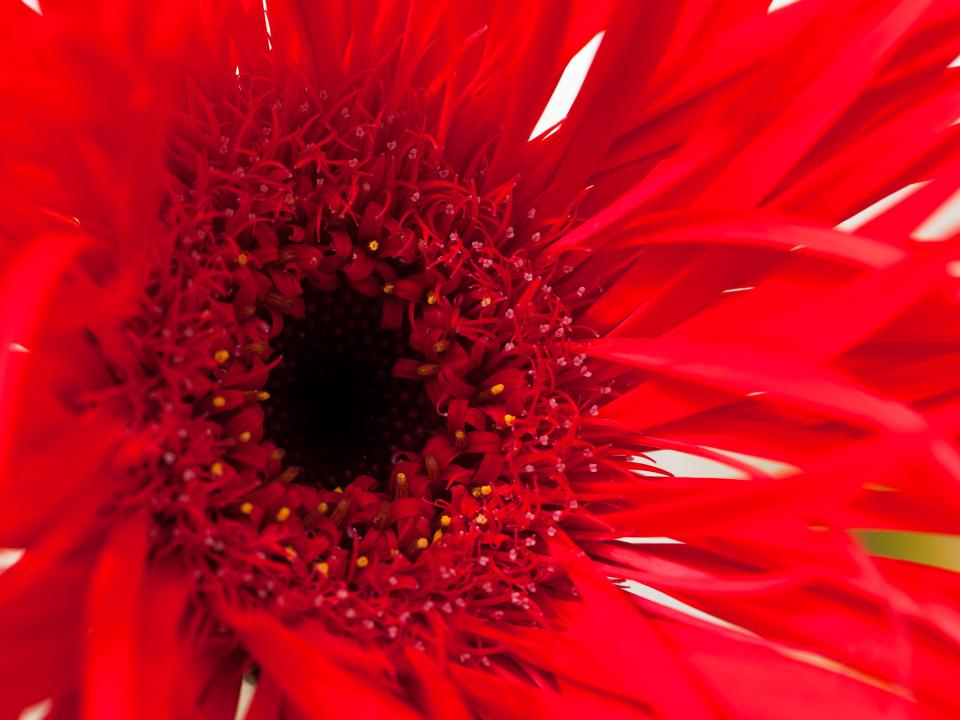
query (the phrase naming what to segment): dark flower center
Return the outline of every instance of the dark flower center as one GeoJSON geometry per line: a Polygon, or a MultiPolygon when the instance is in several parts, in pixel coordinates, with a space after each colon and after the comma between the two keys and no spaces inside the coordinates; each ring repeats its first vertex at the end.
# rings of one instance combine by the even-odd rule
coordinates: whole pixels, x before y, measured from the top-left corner
{"type": "MultiPolygon", "coordinates": [[[[483,155],[458,159],[458,173],[439,142],[424,132],[426,110],[383,113],[384,99],[374,85],[332,102],[323,94],[279,98],[252,79],[240,78],[230,99],[207,113],[198,99],[195,120],[207,133],[191,128],[173,140],[169,157],[172,185],[164,219],[171,231],[172,259],[153,274],[141,315],[130,324],[137,338],[128,396],[156,451],[148,478],[155,517],[153,542],[193,563],[200,591],[234,602],[310,614],[339,632],[384,642],[407,637],[418,647],[430,642],[439,621],[467,613],[480,620],[529,624],[543,621],[542,599],[570,593],[546,551],[564,521],[576,522],[575,484],[587,483],[619,448],[604,449],[581,431],[609,392],[612,379],[595,376],[577,349],[574,315],[592,281],[537,256],[573,217],[540,219],[533,207],[514,208],[513,181],[490,184],[483,155]]],[[[451,628],[447,643],[463,661],[486,663],[494,650],[451,628]]]]}
{"type": "Polygon", "coordinates": [[[273,345],[283,361],[271,373],[267,387],[272,397],[266,408],[266,433],[284,446],[287,464],[300,468],[298,482],[331,489],[349,484],[358,475],[369,475],[381,482],[390,474],[393,456],[400,450],[417,453],[439,424],[437,413],[425,397],[421,383],[392,375],[395,360],[411,352],[405,331],[382,328],[382,300],[365,297],[344,286],[334,291],[307,290],[305,301],[305,318],[288,323],[273,345]]]}

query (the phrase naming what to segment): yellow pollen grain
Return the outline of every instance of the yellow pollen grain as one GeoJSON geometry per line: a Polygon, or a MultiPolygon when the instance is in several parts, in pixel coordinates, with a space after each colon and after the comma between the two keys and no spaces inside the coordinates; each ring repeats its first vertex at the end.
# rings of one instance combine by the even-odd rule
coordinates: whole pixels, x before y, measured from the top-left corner
{"type": "Polygon", "coordinates": [[[369,564],[369,560],[366,556],[360,555],[356,560],[356,564],[358,568],[366,568],[369,564]]]}
{"type": "Polygon", "coordinates": [[[325,577],[327,577],[329,573],[329,564],[326,562],[317,562],[314,566],[319,573],[325,577]]]}
{"type": "Polygon", "coordinates": [[[339,486],[338,486],[334,488],[334,492],[337,493],[343,493],[343,488],[339,486]]]}
{"type": "Polygon", "coordinates": [[[287,193],[284,198],[284,202],[289,205],[293,205],[295,201],[295,196],[291,193],[287,193]]]}
{"type": "Polygon", "coordinates": [[[230,352],[226,349],[222,349],[215,352],[213,357],[215,361],[219,364],[224,364],[229,360],[230,356],[230,352]]]}
{"type": "Polygon", "coordinates": [[[386,294],[393,294],[393,293],[395,289],[395,285],[392,283],[388,283],[383,286],[383,292],[386,294]]]}
{"type": "Polygon", "coordinates": [[[287,520],[290,516],[291,512],[290,508],[286,506],[282,506],[276,513],[275,517],[278,522],[283,522],[287,520]]]}
{"type": "Polygon", "coordinates": [[[476,524],[481,525],[485,525],[487,522],[487,518],[482,512],[475,517],[475,520],[476,524]]]}
{"type": "Polygon", "coordinates": [[[478,498],[480,497],[482,493],[481,488],[477,487],[471,490],[471,493],[473,497],[478,498]]]}
{"type": "Polygon", "coordinates": [[[441,524],[443,527],[447,527],[452,523],[452,519],[449,515],[443,514],[440,519],[441,524]]]}
{"type": "Polygon", "coordinates": [[[429,544],[429,539],[425,537],[421,537],[417,539],[416,544],[417,548],[421,549],[425,549],[429,544]]]}
{"type": "Polygon", "coordinates": [[[462,430],[457,430],[454,434],[455,440],[459,442],[466,439],[466,433],[462,430]]]}
{"type": "Polygon", "coordinates": [[[504,414],[504,423],[508,426],[512,426],[515,422],[517,418],[510,414],[504,414]]]}
{"type": "Polygon", "coordinates": [[[489,297],[484,297],[481,302],[482,307],[487,307],[492,303],[492,299],[489,297]]]}
{"type": "Polygon", "coordinates": [[[252,436],[251,432],[247,431],[243,431],[237,436],[239,441],[243,443],[247,443],[251,440],[252,436]]]}
{"type": "Polygon", "coordinates": [[[376,252],[379,248],[379,243],[377,240],[373,240],[368,243],[368,247],[371,252],[376,252]]]}
{"type": "Polygon", "coordinates": [[[263,391],[259,391],[256,396],[259,401],[264,401],[269,400],[271,396],[270,396],[269,392],[263,391]]]}
{"type": "Polygon", "coordinates": [[[218,477],[224,475],[224,467],[223,462],[217,461],[211,464],[210,469],[211,474],[218,477]]]}
{"type": "Polygon", "coordinates": [[[433,345],[434,351],[439,354],[444,352],[448,349],[450,344],[449,341],[444,339],[437,342],[433,345]]]}
{"type": "Polygon", "coordinates": [[[219,395],[214,397],[212,401],[212,405],[216,408],[222,408],[226,406],[227,401],[224,396],[219,395]]]}
{"type": "Polygon", "coordinates": [[[271,461],[278,461],[282,459],[285,455],[285,451],[280,448],[276,448],[271,452],[269,457],[271,461]]]}
{"type": "Polygon", "coordinates": [[[492,395],[496,396],[501,394],[505,391],[505,386],[501,383],[497,383],[490,388],[489,391],[492,395]]]}
{"type": "Polygon", "coordinates": [[[437,301],[437,295],[433,292],[429,292],[427,296],[427,302],[430,306],[431,305],[435,304],[437,301]]]}
{"type": "Polygon", "coordinates": [[[245,501],[241,504],[240,509],[241,513],[245,515],[250,515],[252,512],[254,507],[252,503],[248,501],[245,501]]]}
{"type": "Polygon", "coordinates": [[[425,377],[434,375],[439,368],[439,366],[435,364],[425,364],[417,367],[417,374],[425,377]]]}
{"type": "Polygon", "coordinates": [[[443,536],[443,531],[438,529],[434,534],[432,539],[433,543],[438,543],[443,536]]]}
{"type": "Polygon", "coordinates": [[[406,474],[402,472],[398,472],[396,476],[396,480],[398,484],[402,484],[407,482],[407,478],[406,474]]]}
{"type": "Polygon", "coordinates": [[[242,266],[247,264],[249,261],[249,256],[245,253],[242,252],[237,255],[236,260],[237,263],[242,266]]]}
{"type": "Polygon", "coordinates": [[[482,494],[482,495],[487,496],[491,494],[492,492],[492,486],[488,484],[484,484],[486,485],[481,486],[480,490],[482,494]]]}
{"type": "Polygon", "coordinates": [[[320,502],[317,506],[317,512],[321,514],[326,514],[329,508],[328,503],[324,502],[320,502]]]}
{"type": "Polygon", "coordinates": [[[293,559],[298,556],[296,549],[291,546],[286,546],[285,551],[288,558],[293,559]]]}

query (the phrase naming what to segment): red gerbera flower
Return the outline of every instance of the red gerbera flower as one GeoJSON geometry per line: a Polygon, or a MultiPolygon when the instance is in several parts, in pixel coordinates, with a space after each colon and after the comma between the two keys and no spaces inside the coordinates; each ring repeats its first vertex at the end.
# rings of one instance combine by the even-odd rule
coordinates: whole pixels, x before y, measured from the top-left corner
{"type": "Polygon", "coordinates": [[[50,2],[38,13],[16,2],[2,7],[0,97],[4,97],[0,313],[0,545],[26,552],[0,579],[2,717],[35,705],[63,718],[233,718],[242,676],[257,683],[248,717],[757,717],[957,717],[958,563],[960,453],[958,228],[942,208],[960,184],[960,69],[960,6],[950,0],[804,0],[773,11],[767,1],[485,3],[351,2],[50,2]],[[573,105],[551,120],[540,115],[569,60],[591,67],[573,105]],[[903,537],[929,550],[905,554],[903,537]]]}

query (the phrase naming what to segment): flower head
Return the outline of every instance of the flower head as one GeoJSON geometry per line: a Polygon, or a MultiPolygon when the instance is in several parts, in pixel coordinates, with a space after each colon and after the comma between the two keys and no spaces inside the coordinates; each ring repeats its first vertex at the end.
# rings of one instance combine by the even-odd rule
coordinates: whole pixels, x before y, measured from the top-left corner
{"type": "Polygon", "coordinates": [[[947,599],[956,582],[944,562],[910,563],[881,544],[886,531],[954,532],[960,513],[955,419],[956,227],[930,234],[931,215],[956,188],[956,10],[951,2],[803,2],[771,12],[766,3],[379,4],[273,0],[267,4],[178,2],[148,9],[120,4],[4,9],[1,91],[22,114],[4,121],[5,265],[0,281],[0,481],[0,544],[27,551],[0,579],[0,640],[17,651],[16,666],[2,662],[7,712],[50,698],[56,712],[97,717],[230,717],[243,675],[256,675],[255,716],[512,717],[577,713],[616,717],[792,717],[800,696],[851,717],[907,710],[914,702],[949,715],[955,705],[938,682],[957,644],[947,599]],[[597,54],[569,112],[545,132],[530,134],[566,62],[584,45],[597,54]],[[899,205],[860,212],[904,185],[899,205]]]}

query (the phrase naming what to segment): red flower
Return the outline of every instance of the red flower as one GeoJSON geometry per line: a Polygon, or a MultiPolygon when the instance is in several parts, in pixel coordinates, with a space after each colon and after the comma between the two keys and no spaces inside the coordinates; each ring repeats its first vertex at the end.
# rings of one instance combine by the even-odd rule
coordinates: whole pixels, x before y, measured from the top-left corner
{"type": "Polygon", "coordinates": [[[242,675],[257,677],[250,717],[810,717],[957,717],[958,581],[955,560],[915,562],[881,542],[902,533],[948,548],[960,526],[958,228],[938,212],[960,181],[958,134],[960,7],[946,0],[806,0],[768,13],[767,1],[550,3],[272,2],[52,3],[40,15],[14,2],[2,9],[3,197],[0,303],[0,545],[27,551],[0,579],[2,716],[46,700],[57,718],[232,718],[242,675]],[[597,56],[565,119],[529,138],[564,66],[592,38],[597,56]],[[892,204],[858,213],[904,187],[892,204]]]}

